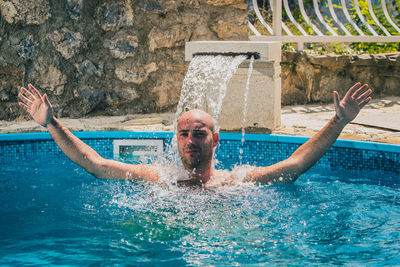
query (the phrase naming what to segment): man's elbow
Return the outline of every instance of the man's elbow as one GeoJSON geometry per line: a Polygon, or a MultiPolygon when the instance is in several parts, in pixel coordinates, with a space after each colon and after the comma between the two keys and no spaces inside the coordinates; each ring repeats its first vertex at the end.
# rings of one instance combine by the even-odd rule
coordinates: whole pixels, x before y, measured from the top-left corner
{"type": "Polygon", "coordinates": [[[97,171],[94,171],[86,169],[85,170],[86,172],[90,174],[96,178],[105,178],[104,175],[101,175],[103,174],[97,171]]]}
{"type": "Polygon", "coordinates": [[[293,183],[297,180],[300,175],[301,174],[293,173],[287,176],[287,177],[283,179],[283,183],[293,183]]]}
{"type": "Polygon", "coordinates": [[[282,178],[283,178],[282,184],[283,183],[291,183],[295,182],[304,171],[303,170],[303,165],[301,160],[297,158],[290,158],[286,160],[288,164],[286,165],[288,166],[282,178]]]}
{"type": "Polygon", "coordinates": [[[97,178],[105,178],[107,177],[106,172],[107,174],[107,160],[101,157],[96,158],[91,160],[90,161],[86,166],[84,166],[82,167],[86,170],[85,171],[97,178]]]}
{"type": "Polygon", "coordinates": [[[283,183],[281,184],[291,183],[295,182],[300,175],[295,174],[297,173],[290,172],[288,173],[282,173],[279,177],[272,179],[272,183],[283,183]]]}
{"type": "Polygon", "coordinates": [[[296,181],[299,176],[300,175],[295,175],[287,173],[282,173],[282,174],[275,177],[263,177],[259,179],[255,180],[255,182],[271,185],[274,184],[283,184],[292,183],[296,181]]]}

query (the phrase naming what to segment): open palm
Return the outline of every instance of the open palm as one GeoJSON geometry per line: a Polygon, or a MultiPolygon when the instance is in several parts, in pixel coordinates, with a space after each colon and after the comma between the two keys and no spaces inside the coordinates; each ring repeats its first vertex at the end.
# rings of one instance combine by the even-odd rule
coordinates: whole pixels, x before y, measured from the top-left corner
{"type": "Polygon", "coordinates": [[[349,122],[353,120],[357,116],[359,112],[371,99],[370,94],[372,93],[372,89],[368,89],[368,85],[365,84],[361,86],[361,83],[357,83],[350,88],[344,97],[340,102],[340,100],[338,92],[334,91],[334,102],[336,113],[340,120],[347,124],[349,122]]]}
{"type": "Polygon", "coordinates": [[[48,123],[52,120],[53,116],[53,110],[52,106],[49,101],[46,94],[42,96],[35,87],[28,83],[29,90],[21,86],[18,96],[22,102],[17,103],[23,108],[31,115],[34,120],[42,126],[46,127],[48,123]]]}

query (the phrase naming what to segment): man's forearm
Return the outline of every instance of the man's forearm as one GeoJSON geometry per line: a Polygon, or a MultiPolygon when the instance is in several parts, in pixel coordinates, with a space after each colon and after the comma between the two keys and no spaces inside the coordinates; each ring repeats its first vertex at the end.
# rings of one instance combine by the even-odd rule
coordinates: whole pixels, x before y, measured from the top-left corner
{"type": "Polygon", "coordinates": [[[95,174],[96,168],[95,169],[96,162],[103,158],[98,155],[99,154],[70,132],[57,118],[53,117],[50,123],[47,124],[47,128],[50,134],[60,149],[64,152],[67,157],[90,173],[95,174]]]}
{"type": "Polygon", "coordinates": [[[264,182],[293,182],[303,173],[313,166],[330,148],[339,136],[345,126],[357,116],[360,111],[371,99],[370,94],[372,93],[367,84],[355,83],[347,92],[341,101],[338,92],[334,91],[334,97],[335,115],[327,124],[324,128],[317,133],[309,140],[301,146],[287,159],[267,167],[261,167],[255,168],[248,176],[246,180],[264,182]]]}
{"type": "Polygon", "coordinates": [[[54,115],[52,106],[48,99],[46,93],[42,96],[36,88],[29,84],[29,90],[22,86],[18,95],[21,101],[19,105],[29,113],[35,121],[42,126],[47,128],[54,140],[61,150],[65,153],[67,157],[90,173],[100,178],[112,178],[121,179],[132,178],[159,181],[157,169],[142,165],[134,165],[123,163],[108,159],[105,159],[99,155],[91,148],[70,132],[54,115]]]}
{"type": "Polygon", "coordinates": [[[311,167],[326,153],[333,144],[343,129],[346,123],[340,121],[336,115],[328,122],[326,126],[317,133],[309,140],[298,148],[288,159],[266,167],[258,167],[249,172],[245,180],[248,181],[253,181],[267,183],[284,183],[293,182],[303,173],[311,167]]]}
{"type": "Polygon", "coordinates": [[[159,181],[158,170],[148,165],[140,165],[142,164],[135,165],[119,162],[101,157],[98,153],[74,135],[57,119],[54,116],[50,123],[48,123],[47,128],[54,140],[61,150],[65,153],[67,157],[90,173],[99,178],[130,179],[137,179],[155,181],[159,181]]]}
{"type": "Polygon", "coordinates": [[[295,160],[297,162],[298,170],[299,171],[298,175],[306,171],[314,165],[331,147],[337,139],[344,128],[347,124],[346,122],[342,121],[335,115],[327,124],[326,126],[317,133],[309,140],[295,151],[290,158],[295,160]]]}

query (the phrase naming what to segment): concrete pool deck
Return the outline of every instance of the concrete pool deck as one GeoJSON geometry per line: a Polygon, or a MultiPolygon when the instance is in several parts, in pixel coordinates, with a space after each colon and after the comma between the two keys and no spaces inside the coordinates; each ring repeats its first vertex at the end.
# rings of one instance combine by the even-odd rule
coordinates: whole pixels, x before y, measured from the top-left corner
{"type": "MultiPolygon", "coordinates": [[[[387,143],[400,145],[400,97],[387,97],[383,99],[376,99],[372,101],[363,109],[355,120],[346,126],[339,138],[341,139],[387,143]]],[[[75,131],[173,131],[173,122],[175,115],[174,113],[160,113],[158,114],[116,116],[102,116],[77,119],[65,118],[60,119],[70,130],[75,131]]],[[[314,105],[282,106],[281,126],[271,133],[275,134],[301,136],[311,136],[322,128],[334,114],[334,108],[332,103],[325,105],[314,105]]],[[[44,132],[46,129],[38,125],[33,121],[28,121],[21,119],[13,121],[0,121],[0,133],[44,132]]]]}

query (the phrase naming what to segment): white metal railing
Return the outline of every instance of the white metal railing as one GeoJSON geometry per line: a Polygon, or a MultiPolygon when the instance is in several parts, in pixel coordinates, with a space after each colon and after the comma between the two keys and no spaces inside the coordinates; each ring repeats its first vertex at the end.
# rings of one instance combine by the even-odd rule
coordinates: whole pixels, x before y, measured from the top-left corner
{"type": "Polygon", "coordinates": [[[272,25],[268,24],[264,19],[258,6],[257,0],[252,0],[253,5],[256,17],[265,28],[268,34],[262,35],[250,21],[249,26],[254,35],[250,37],[251,40],[292,42],[298,44],[298,50],[303,50],[304,43],[321,42],[400,42],[400,33],[399,22],[391,16],[389,11],[393,8],[395,4],[400,5],[400,0],[375,0],[375,4],[380,2],[380,6],[374,6],[371,0],[362,0],[368,4],[369,19],[374,21],[374,25],[370,24],[362,13],[359,0],[313,0],[313,14],[307,14],[304,5],[303,0],[297,0],[302,22],[304,23],[299,23],[294,17],[289,5],[288,0],[264,0],[269,2],[269,7],[272,12],[272,25]],[[375,12],[378,8],[382,11],[379,20],[375,12]],[[383,25],[388,25],[392,28],[391,32],[383,25]],[[308,33],[306,27],[312,30],[313,34],[308,33]],[[285,22],[283,19],[282,13],[285,13],[285,22]],[[294,30],[298,31],[298,35],[293,33],[294,30]],[[353,7],[349,12],[349,6],[353,7]],[[336,7],[341,5],[341,9],[336,7]],[[357,22],[353,19],[357,18],[357,22]]]}

